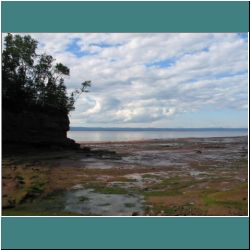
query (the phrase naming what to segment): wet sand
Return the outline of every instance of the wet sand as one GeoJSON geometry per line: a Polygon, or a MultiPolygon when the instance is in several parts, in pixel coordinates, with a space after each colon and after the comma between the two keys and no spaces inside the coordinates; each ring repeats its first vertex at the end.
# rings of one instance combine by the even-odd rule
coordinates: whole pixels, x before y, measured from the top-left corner
{"type": "Polygon", "coordinates": [[[192,138],[125,142],[93,143],[81,143],[82,150],[74,151],[56,150],[28,152],[30,154],[4,155],[2,172],[3,184],[3,215],[89,215],[122,216],[137,215],[150,216],[154,215],[161,216],[172,216],[227,215],[247,215],[248,195],[248,137],[219,137],[217,138],[192,138]]]}

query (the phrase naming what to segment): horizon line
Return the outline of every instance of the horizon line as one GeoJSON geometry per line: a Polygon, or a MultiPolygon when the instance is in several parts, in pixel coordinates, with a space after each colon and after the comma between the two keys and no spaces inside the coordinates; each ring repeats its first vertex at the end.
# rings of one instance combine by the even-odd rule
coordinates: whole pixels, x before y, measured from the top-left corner
{"type": "Polygon", "coordinates": [[[132,129],[147,130],[186,130],[203,129],[218,129],[222,130],[235,129],[241,129],[248,130],[248,127],[193,127],[195,128],[189,127],[173,127],[169,128],[163,127],[88,127],[74,126],[70,126],[70,130],[73,129],[109,129],[107,130],[114,129],[119,129],[117,130],[125,129],[134,130],[132,129]]]}

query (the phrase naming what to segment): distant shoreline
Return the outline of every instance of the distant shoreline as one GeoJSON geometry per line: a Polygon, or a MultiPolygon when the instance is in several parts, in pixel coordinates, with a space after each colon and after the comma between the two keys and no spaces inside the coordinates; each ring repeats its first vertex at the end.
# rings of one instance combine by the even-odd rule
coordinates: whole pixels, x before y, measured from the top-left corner
{"type": "Polygon", "coordinates": [[[128,132],[137,131],[248,131],[248,128],[124,128],[112,127],[108,128],[100,127],[70,127],[70,132],[73,131],[130,131],[128,132]]]}
{"type": "Polygon", "coordinates": [[[190,137],[176,138],[172,138],[154,139],[137,140],[123,141],[76,141],[76,143],[78,143],[84,146],[84,145],[89,144],[95,144],[93,145],[100,144],[106,145],[113,144],[139,144],[156,143],[160,143],[167,142],[165,143],[182,141],[197,140],[202,140],[225,139],[229,139],[234,138],[232,139],[248,137],[248,135],[244,135],[242,136],[224,136],[218,137],[220,136],[208,137],[190,137]]]}

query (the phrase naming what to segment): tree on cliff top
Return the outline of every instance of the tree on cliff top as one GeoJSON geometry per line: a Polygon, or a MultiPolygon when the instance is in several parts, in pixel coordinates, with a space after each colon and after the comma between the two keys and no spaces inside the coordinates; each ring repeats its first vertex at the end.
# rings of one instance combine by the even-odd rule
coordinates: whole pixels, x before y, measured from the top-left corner
{"type": "Polygon", "coordinates": [[[27,35],[23,36],[17,35],[13,35],[9,33],[4,40],[4,49],[2,53],[2,100],[3,108],[16,111],[31,109],[37,109],[37,108],[48,111],[59,111],[67,114],[74,109],[74,104],[77,97],[84,92],[88,92],[88,89],[91,85],[91,81],[85,81],[81,84],[81,88],[74,91],[70,94],[68,94],[64,82],[65,77],[69,76],[70,72],[69,68],[61,63],[55,63],[55,59],[51,56],[44,53],[40,55],[36,53],[38,42],[27,35]]]}

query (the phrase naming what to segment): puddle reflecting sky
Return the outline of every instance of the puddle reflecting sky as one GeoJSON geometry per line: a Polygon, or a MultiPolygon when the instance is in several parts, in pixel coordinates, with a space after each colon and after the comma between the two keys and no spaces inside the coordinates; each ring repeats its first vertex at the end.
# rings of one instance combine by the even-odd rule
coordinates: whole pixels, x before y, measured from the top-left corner
{"type": "Polygon", "coordinates": [[[108,216],[131,216],[135,211],[139,215],[143,215],[144,211],[143,204],[143,197],[134,195],[133,196],[125,194],[105,194],[94,192],[94,189],[84,189],[78,188],[80,189],[73,189],[68,191],[66,195],[66,202],[65,211],[77,213],[84,215],[88,214],[108,216]]]}

